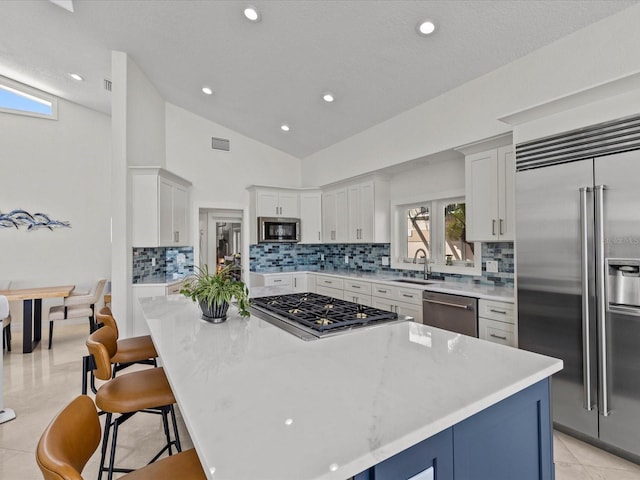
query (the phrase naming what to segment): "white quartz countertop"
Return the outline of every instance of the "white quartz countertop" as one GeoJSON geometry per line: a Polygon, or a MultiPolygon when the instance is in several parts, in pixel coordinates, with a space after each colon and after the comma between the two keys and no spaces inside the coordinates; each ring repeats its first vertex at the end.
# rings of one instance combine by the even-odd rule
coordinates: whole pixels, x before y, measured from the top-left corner
{"type": "Polygon", "coordinates": [[[230,310],[230,318],[223,324],[212,324],[201,320],[198,306],[183,296],[143,298],[141,304],[153,339],[192,439],[210,480],[344,480],[451,426],[560,370],[563,363],[559,360],[410,322],[380,325],[313,341],[304,341],[253,315],[247,319],[240,318],[233,306],[230,310]]]}
{"type": "MultiPolygon", "coordinates": [[[[311,273],[317,275],[326,275],[349,279],[360,279],[376,283],[380,283],[408,288],[438,292],[506,302],[514,302],[514,289],[510,287],[485,285],[462,282],[434,280],[426,280],[433,283],[427,284],[398,282],[399,279],[408,279],[408,277],[402,277],[389,273],[376,273],[360,272],[344,270],[328,270],[324,271],[308,271],[303,273],[311,273]]],[[[267,273],[251,272],[255,274],[270,275],[275,273],[267,273]]],[[[281,273],[291,273],[289,272],[278,272],[281,273]]]]}

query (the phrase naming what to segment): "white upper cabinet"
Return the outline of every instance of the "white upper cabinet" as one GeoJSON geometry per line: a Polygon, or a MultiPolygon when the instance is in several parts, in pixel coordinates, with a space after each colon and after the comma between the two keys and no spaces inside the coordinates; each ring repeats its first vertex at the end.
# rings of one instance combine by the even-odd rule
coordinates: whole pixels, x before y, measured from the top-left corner
{"type": "Polygon", "coordinates": [[[465,158],[466,225],[466,232],[467,240],[478,241],[513,241],[515,237],[514,232],[515,221],[514,216],[514,189],[515,167],[513,147],[510,145],[468,155],[465,158]]]}
{"type": "Polygon", "coordinates": [[[288,190],[270,189],[256,189],[256,202],[257,200],[256,211],[258,217],[278,217],[297,218],[300,216],[299,207],[299,197],[297,192],[288,190]]]}
{"type": "Polygon", "coordinates": [[[322,197],[320,191],[305,191],[300,193],[300,208],[301,230],[301,243],[308,244],[317,244],[322,242],[322,197]]]}
{"type": "Polygon", "coordinates": [[[340,187],[327,190],[323,192],[323,218],[324,238],[326,243],[388,243],[390,236],[389,227],[390,223],[389,184],[387,180],[375,178],[369,180],[350,182],[340,187]]]}
{"type": "Polygon", "coordinates": [[[133,195],[132,217],[133,247],[183,246],[190,245],[189,238],[188,220],[189,196],[190,182],[161,168],[155,167],[130,167],[133,195]]]}
{"type": "Polygon", "coordinates": [[[346,188],[338,188],[325,191],[322,194],[322,230],[324,243],[346,243],[348,240],[348,193],[346,188]]]}

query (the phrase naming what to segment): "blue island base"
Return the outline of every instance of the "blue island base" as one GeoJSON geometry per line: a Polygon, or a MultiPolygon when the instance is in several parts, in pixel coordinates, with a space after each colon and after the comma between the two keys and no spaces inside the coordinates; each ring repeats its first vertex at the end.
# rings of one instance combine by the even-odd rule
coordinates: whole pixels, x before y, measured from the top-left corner
{"type": "Polygon", "coordinates": [[[553,435],[550,411],[550,379],[547,378],[509,397],[494,405],[355,476],[354,480],[548,480],[554,480],[553,447],[553,435]]]}

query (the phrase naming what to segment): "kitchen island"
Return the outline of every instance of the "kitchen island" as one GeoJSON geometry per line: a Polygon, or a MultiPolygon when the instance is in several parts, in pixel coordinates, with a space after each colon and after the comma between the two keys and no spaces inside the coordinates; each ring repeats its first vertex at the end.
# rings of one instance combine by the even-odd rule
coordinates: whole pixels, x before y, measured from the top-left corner
{"type": "Polygon", "coordinates": [[[549,410],[549,377],[562,368],[562,361],[409,322],[380,325],[314,341],[303,341],[254,315],[245,320],[233,312],[224,324],[211,324],[201,320],[198,306],[182,296],[141,299],[142,309],[184,419],[208,478],[230,480],[345,480],[349,478],[387,480],[432,478],[434,468],[438,479],[553,479],[552,437],[549,410]]]}

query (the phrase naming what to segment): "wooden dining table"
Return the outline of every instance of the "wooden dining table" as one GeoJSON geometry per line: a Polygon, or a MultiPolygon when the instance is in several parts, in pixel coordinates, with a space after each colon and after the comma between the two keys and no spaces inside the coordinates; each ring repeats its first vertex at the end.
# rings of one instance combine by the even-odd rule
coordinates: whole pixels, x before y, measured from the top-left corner
{"type": "Polygon", "coordinates": [[[7,297],[8,301],[23,301],[23,353],[31,353],[41,340],[42,326],[42,300],[50,298],[63,298],[68,297],[75,287],[75,285],[58,286],[16,289],[0,290],[0,295],[7,297]]]}

